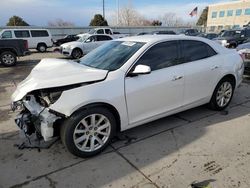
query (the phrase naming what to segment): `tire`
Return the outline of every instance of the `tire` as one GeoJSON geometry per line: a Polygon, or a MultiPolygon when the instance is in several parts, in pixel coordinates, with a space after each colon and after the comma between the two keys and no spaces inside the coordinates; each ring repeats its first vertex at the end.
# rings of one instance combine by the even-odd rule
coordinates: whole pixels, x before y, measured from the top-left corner
{"type": "Polygon", "coordinates": [[[63,143],[69,152],[76,156],[85,158],[86,157],[91,157],[96,155],[103,151],[107,147],[110,142],[116,131],[116,121],[114,116],[108,109],[100,107],[92,107],[94,108],[89,108],[82,111],[78,111],[69,118],[65,120],[61,127],[60,132],[61,139],[63,143]]]}
{"type": "Polygon", "coordinates": [[[230,103],[233,97],[234,92],[235,84],[233,80],[229,78],[223,78],[217,85],[215,89],[212,97],[209,103],[209,107],[214,110],[221,111],[225,109],[230,103]]]}
{"type": "Polygon", "coordinates": [[[12,53],[14,52],[6,51],[8,52],[3,52],[0,56],[0,60],[3,65],[7,67],[13,66],[17,64],[16,63],[17,59],[16,54],[12,53]]]}
{"type": "Polygon", "coordinates": [[[81,49],[77,48],[73,50],[71,54],[71,55],[73,59],[78,59],[82,57],[83,55],[83,53],[81,49]]]}
{"type": "Polygon", "coordinates": [[[46,44],[38,44],[37,49],[38,51],[42,53],[46,52],[47,48],[46,44]]]}

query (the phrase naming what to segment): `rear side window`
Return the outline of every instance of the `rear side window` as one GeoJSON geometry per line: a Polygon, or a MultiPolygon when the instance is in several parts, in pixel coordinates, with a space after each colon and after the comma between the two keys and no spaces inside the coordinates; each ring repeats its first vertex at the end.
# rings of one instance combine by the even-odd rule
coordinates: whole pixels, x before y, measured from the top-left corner
{"type": "Polygon", "coordinates": [[[205,43],[204,43],[200,41],[193,41],[186,40],[182,41],[181,40],[182,48],[182,58],[184,62],[189,62],[199,60],[213,56],[217,54],[210,46],[205,43]]]}
{"type": "Polygon", "coordinates": [[[5,31],[3,32],[1,37],[4,39],[12,38],[12,32],[10,31],[5,31]]]}
{"type": "Polygon", "coordinates": [[[136,64],[137,65],[145,65],[150,66],[150,67],[152,71],[168,67],[172,66],[177,65],[181,62],[179,62],[178,49],[178,42],[176,41],[167,41],[169,42],[164,42],[157,44],[149,49],[138,61],[136,64]]]}
{"type": "Polygon", "coordinates": [[[31,36],[34,37],[48,37],[49,35],[47,31],[45,30],[31,30],[31,36]]]}
{"type": "Polygon", "coordinates": [[[97,41],[101,41],[112,40],[112,38],[108,36],[97,36],[97,41]]]}
{"type": "Polygon", "coordinates": [[[17,30],[15,31],[14,31],[16,38],[29,38],[30,36],[30,34],[28,30],[17,30]]]}
{"type": "Polygon", "coordinates": [[[98,31],[97,29],[97,34],[104,34],[104,33],[103,29],[99,29],[98,31]]]}
{"type": "Polygon", "coordinates": [[[105,33],[111,35],[112,34],[110,30],[111,29],[105,29],[105,33]]]}

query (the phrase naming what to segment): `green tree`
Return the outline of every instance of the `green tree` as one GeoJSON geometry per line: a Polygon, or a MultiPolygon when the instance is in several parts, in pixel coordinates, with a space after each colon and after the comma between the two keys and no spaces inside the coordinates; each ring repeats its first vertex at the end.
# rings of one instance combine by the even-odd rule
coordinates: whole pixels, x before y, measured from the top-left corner
{"type": "Polygon", "coordinates": [[[198,26],[205,26],[206,28],[207,24],[207,20],[208,12],[208,7],[204,8],[202,13],[199,18],[196,24],[198,26]]]}
{"type": "Polygon", "coordinates": [[[101,14],[95,14],[94,18],[92,19],[89,25],[90,26],[108,26],[108,22],[105,20],[101,14]]]}
{"type": "Polygon", "coordinates": [[[156,26],[161,26],[162,24],[162,22],[158,20],[153,20],[151,24],[151,25],[156,26]]]}
{"type": "Polygon", "coordinates": [[[8,23],[5,25],[10,26],[28,26],[30,25],[21,18],[22,17],[16,16],[15,15],[10,18],[9,19],[8,23]]]}

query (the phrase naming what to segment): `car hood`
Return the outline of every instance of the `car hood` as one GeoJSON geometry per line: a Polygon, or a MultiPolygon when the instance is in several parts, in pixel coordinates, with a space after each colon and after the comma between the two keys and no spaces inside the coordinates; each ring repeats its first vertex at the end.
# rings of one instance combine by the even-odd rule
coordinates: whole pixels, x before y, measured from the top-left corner
{"type": "Polygon", "coordinates": [[[244,43],[238,46],[237,49],[238,50],[246,49],[250,49],[250,42],[246,42],[248,43],[244,43]]]}
{"type": "Polygon", "coordinates": [[[82,44],[82,42],[74,41],[72,42],[68,42],[61,45],[61,47],[65,48],[69,46],[81,46],[82,44]]]}
{"type": "Polygon", "coordinates": [[[73,61],[57,59],[43,59],[39,64],[35,66],[27,78],[20,83],[17,87],[15,91],[12,96],[12,101],[19,101],[28,93],[35,90],[49,88],[65,86],[69,85],[89,82],[102,80],[106,78],[108,71],[106,70],[97,69],[86,66],[73,61]]]}

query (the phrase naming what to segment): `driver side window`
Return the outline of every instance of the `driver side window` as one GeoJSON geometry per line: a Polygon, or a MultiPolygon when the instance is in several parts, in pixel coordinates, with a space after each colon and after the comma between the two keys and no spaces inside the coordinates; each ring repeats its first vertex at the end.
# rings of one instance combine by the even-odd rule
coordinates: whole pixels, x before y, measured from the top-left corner
{"type": "Polygon", "coordinates": [[[181,62],[179,61],[178,48],[178,42],[176,41],[167,41],[169,42],[164,42],[157,44],[152,47],[145,53],[143,55],[137,62],[136,65],[146,65],[150,67],[152,71],[165,68],[172,66],[177,65],[181,62]]]}

